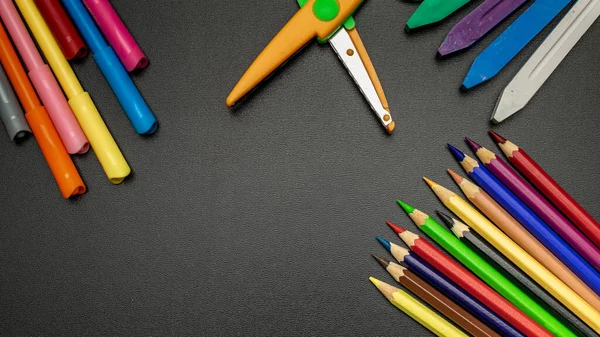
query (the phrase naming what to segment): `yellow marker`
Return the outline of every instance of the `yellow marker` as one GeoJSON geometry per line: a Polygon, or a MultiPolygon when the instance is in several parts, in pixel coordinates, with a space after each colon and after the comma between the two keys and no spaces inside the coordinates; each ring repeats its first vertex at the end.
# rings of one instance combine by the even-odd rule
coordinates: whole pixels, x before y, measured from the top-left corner
{"type": "Polygon", "coordinates": [[[443,337],[469,337],[447,321],[412,297],[412,296],[401,290],[377,279],[370,276],[370,280],[378,289],[392,304],[415,320],[438,336],[443,337]]]}
{"type": "Polygon", "coordinates": [[[428,179],[427,182],[443,204],[472,228],[547,291],[595,331],[600,334],[600,313],[596,310],[565,284],[507,236],[485,217],[464,200],[453,192],[428,179]]]}
{"type": "Polygon", "coordinates": [[[88,93],[84,91],[75,74],[64,56],[37,8],[32,0],[16,0],[17,5],[27,24],[59,82],[69,101],[68,102],[107,176],[113,184],[119,184],[130,174],[131,170],[96,108],[88,93]]]}

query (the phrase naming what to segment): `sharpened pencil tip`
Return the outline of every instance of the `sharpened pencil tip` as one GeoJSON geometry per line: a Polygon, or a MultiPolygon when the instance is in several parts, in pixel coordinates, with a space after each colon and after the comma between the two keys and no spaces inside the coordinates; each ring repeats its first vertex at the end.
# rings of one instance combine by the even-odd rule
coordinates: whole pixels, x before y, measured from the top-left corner
{"type": "Polygon", "coordinates": [[[391,252],[391,243],[388,241],[378,236],[376,238],[385,249],[389,252],[391,252]]]}
{"type": "Polygon", "coordinates": [[[407,204],[400,200],[397,200],[397,202],[407,214],[409,214],[413,212],[415,210],[414,207],[411,206],[407,204]]]}
{"type": "Polygon", "coordinates": [[[450,169],[447,170],[450,175],[456,183],[460,185],[464,179],[463,177],[459,175],[454,171],[450,169]]]}
{"type": "Polygon", "coordinates": [[[489,134],[490,136],[493,140],[495,142],[498,144],[503,144],[507,142],[507,139],[503,137],[497,133],[492,130],[489,130],[489,134]]]}
{"type": "Polygon", "coordinates": [[[383,268],[387,268],[389,265],[391,261],[385,259],[373,254],[373,258],[377,259],[376,260],[383,268]]]}
{"type": "Polygon", "coordinates": [[[441,211],[438,210],[436,211],[438,215],[442,220],[448,227],[452,227],[454,224],[454,220],[447,214],[441,211]]]}
{"type": "Polygon", "coordinates": [[[387,225],[397,234],[400,234],[406,231],[407,230],[401,227],[396,225],[389,221],[386,221],[387,225]]]}
{"type": "Polygon", "coordinates": [[[447,144],[448,147],[450,151],[455,158],[457,160],[460,162],[464,160],[465,156],[465,154],[461,151],[452,145],[451,144],[447,144]]]}
{"type": "Polygon", "coordinates": [[[427,177],[423,177],[424,181],[432,188],[438,184],[428,178],[427,177]]]}
{"type": "Polygon", "coordinates": [[[474,152],[475,152],[482,147],[481,145],[475,142],[468,137],[465,137],[465,140],[470,149],[474,152]]]}

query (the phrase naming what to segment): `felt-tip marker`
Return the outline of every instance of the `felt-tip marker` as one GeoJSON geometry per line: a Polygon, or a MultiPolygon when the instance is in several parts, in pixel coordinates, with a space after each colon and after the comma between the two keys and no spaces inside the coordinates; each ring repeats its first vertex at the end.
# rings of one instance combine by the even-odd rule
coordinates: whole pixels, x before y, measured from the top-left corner
{"type": "Polygon", "coordinates": [[[158,122],[147,105],[143,98],[113,50],[105,41],[90,15],[80,0],[61,0],[64,6],[83,36],[90,49],[97,64],[108,82],[123,108],[137,133],[146,135],[154,133],[158,126],[158,122]]]}

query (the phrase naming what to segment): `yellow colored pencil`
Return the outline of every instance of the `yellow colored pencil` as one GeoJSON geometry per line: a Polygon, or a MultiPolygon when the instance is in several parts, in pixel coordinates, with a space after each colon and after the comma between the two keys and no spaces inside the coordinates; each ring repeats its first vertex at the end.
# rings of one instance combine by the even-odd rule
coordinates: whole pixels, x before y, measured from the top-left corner
{"type": "Polygon", "coordinates": [[[17,5],[27,24],[67,97],[70,106],[76,118],[81,126],[109,180],[114,184],[119,184],[130,174],[131,170],[120,150],[90,97],[83,89],[71,67],[63,54],[36,6],[33,0],[16,0],[17,5]]]}
{"type": "Polygon", "coordinates": [[[578,295],[507,236],[485,217],[468,203],[453,192],[428,179],[427,182],[443,204],[472,228],[528,275],[596,332],[600,334],[600,313],[578,295]]]}
{"type": "Polygon", "coordinates": [[[405,292],[398,288],[392,286],[373,277],[370,277],[370,280],[378,289],[392,304],[438,336],[443,337],[469,337],[443,318],[405,292]]]}

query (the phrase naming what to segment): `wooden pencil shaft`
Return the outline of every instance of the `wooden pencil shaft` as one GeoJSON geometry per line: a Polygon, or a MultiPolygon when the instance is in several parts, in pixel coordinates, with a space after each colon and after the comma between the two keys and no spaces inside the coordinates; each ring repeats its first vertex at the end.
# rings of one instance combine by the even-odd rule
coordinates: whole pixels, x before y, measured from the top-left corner
{"type": "Polygon", "coordinates": [[[471,250],[430,216],[420,228],[441,246],[470,270],[514,305],[552,333],[558,336],[576,336],[553,316],[521,290],[479,256],[471,250]]]}
{"type": "Polygon", "coordinates": [[[398,279],[399,283],[405,287],[418,297],[426,302],[439,312],[470,334],[474,336],[479,336],[500,337],[484,324],[449,299],[410,271],[406,270],[403,276],[398,279]]]}
{"type": "Polygon", "coordinates": [[[544,289],[540,287],[512,263],[493,248],[488,245],[478,234],[468,231],[463,233],[462,241],[479,255],[483,257],[499,271],[504,271],[504,273],[515,285],[519,286],[531,297],[539,303],[548,311],[564,323],[567,327],[583,336],[594,337],[598,335],[549,294],[544,289]]]}
{"type": "Polygon", "coordinates": [[[459,185],[469,200],[500,229],[516,243],[586,301],[595,309],[600,312],[600,297],[586,284],[566,266],[526,229],[484,191],[473,183],[465,179],[459,185]],[[467,186],[475,187],[475,191],[471,189],[467,190],[467,186]]]}
{"type": "Polygon", "coordinates": [[[414,254],[411,254],[405,257],[404,262],[411,271],[443,293],[470,313],[485,323],[497,332],[506,337],[524,337],[524,335],[505,321],[494,312],[469,294],[463,289],[451,281],[429,264],[414,254]]]}

